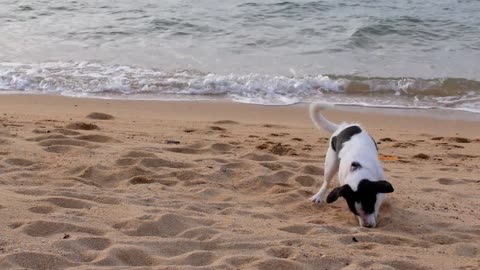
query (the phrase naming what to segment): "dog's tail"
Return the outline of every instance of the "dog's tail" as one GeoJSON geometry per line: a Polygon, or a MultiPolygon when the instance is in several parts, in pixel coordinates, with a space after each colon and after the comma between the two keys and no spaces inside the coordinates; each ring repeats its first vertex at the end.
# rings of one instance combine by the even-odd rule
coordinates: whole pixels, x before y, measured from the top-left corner
{"type": "Polygon", "coordinates": [[[331,133],[333,133],[337,130],[338,126],[337,124],[331,122],[324,117],[320,112],[322,110],[333,107],[333,105],[325,103],[312,103],[310,106],[310,116],[312,120],[317,127],[325,130],[331,133]]]}

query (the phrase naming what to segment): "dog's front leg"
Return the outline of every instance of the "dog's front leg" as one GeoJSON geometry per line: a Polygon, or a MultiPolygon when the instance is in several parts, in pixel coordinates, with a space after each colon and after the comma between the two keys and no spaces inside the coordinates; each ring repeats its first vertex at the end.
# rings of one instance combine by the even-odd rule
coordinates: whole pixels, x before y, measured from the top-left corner
{"type": "Polygon", "coordinates": [[[324,176],[324,180],[320,189],[314,196],[310,197],[310,200],[315,203],[320,203],[324,201],[326,194],[328,190],[328,187],[332,179],[338,171],[339,167],[339,161],[337,155],[337,153],[330,147],[329,146],[326,156],[325,161],[324,176]]]}

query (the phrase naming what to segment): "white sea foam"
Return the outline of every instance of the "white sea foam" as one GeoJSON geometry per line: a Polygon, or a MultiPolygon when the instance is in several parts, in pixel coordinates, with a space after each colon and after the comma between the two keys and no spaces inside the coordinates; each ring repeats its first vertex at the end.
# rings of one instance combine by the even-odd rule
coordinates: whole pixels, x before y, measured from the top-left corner
{"type": "Polygon", "coordinates": [[[329,76],[323,75],[286,77],[260,74],[217,74],[188,70],[169,72],[161,70],[119,65],[107,65],[97,62],[47,62],[34,64],[10,63],[0,63],[0,92],[7,93],[12,91],[37,94],[59,94],[69,96],[96,97],[108,98],[197,100],[204,99],[228,99],[238,102],[271,105],[284,105],[319,100],[336,103],[376,106],[395,106],[416,108],[437,107],[474,111],[478,110],[480,101],[480,82],[470,80],[449,78],[436,79],[400,78],[375,78],[348,76],[329,76]]]}

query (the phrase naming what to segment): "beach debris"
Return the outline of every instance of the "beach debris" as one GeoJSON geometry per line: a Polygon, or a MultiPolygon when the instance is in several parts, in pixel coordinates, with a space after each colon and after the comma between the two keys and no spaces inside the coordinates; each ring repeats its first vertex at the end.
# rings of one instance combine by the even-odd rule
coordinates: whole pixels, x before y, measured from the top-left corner
{"type": "Polygon", "coordinates": [[[352,241],[355,242],[360,242],[355,238],[357,237],[352,237],[352,241]]]}
{"type": "Polygon", "coordinates": [[[180,142],[175,140],[166,140],[165,143],[168,144],[180,144],[180,142]]]}

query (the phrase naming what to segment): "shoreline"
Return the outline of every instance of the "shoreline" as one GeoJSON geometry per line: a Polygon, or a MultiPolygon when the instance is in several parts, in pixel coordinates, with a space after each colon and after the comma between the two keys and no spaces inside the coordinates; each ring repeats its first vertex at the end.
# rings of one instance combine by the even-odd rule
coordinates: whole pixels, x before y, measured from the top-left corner
{"type": "MultiPolygon", "coordinates": [[[[93,99],[123,101],[162,102],[191,102],[234,103],[261,106],[295,106],[309,104],[309,102],[302,101],[290,104],[266,104],[245,102],[224,98],[199,98],[195,95],[181,98],[176,98],[175,95],[166,95],[162,98],[155,98],[139,96],[118,97],[104,96],[84,96],[66,95],[50,93],[46,94],[42,93],[26,93],[14,91],[9,91],[5,92],[0,92],[0,96],[40,96],[61,97],[79,99],[93,99]]],[[[360,103],[356,104],[342,103],[333,103],[326,101],[326,103],[332,104],[338,108],[352,108],[352,110],[362,109],[363,108],[367,110],[371,109],[375,110],[394,111],[401,111],[405,113],[410,113],[411,110],[414,113],[428,114],[430,112],[432,117],[438,118],[437,117],[440,112],[444,117],[446,113],[455,114],[456,118],[462,117],[478,121],[480,121],[480,111],[476,110],[462,109],[443,107],[412,107],[396,105],[384,105],[366,104],[360,103]]]]}
{"type": "MultiPolygon", "coordinates": [[[[253,124],[263,122],[296,126],[306,128],[313,128],[308,113],[308,104],[304,103],[292,105],[261,105],[240,103],[220,100],[216,101],[173,101],[106,99],[77,97],[68,97],[56,95],[22,95],[1,95],[0,106],[5,113],[9,111],[17,113],[28,111],[33,106],[41,107],[38,113],[43,113],[52,117],[63,110],[74,116],[80,116],[76,112],[88,110],[105,112],[130,117],[131,111],[139,114],[144,119],[180,120],[197,121],[208,121],[214,118],[218,120],[231,119],[253,124]],[[221,111],[223,115],[218,115],[216,111],[221,111]]],[[[446,132],[450,135],[475,136],[479,133],[476,127],[480,121],[480,114],[439,109],[414,109],[366,107],[337,105],[324,112],[327,117],[331,117],[333,121],[355,122],[376,128],[393,129],[412,129],[416,132],[421,131],[428,133],[441,133],[446,132]],[[377,125],[380,120],[382,125],[377,125]]]]}

